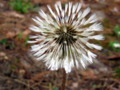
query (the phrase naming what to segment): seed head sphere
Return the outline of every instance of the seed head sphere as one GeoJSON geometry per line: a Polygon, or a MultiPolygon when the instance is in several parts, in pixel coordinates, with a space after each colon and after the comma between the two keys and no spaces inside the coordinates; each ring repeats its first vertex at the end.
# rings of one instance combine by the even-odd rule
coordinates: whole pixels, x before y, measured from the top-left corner
{"type": "Polygon", "coordinates": [[[42,10],[39,11],[39,16],[38,16],[34,18],[33,19],[37,25],[34,25],[30,27],[31,30],[38,33],[39,34],[33,35],[35,36],[30,36],[31,40],[31,41],[28,42],[35,44],[31,46],[31,51],[35,54],[33,54],[36,58],[36,60],[40,61],[44,61],[46,66],[51,70],[57,70],[60,68],[64,68],[66,72],[67,73],[71,72],[72,68],[76,67],[76,68],[80,69],[81,68],[85,68],[90,64],[94,62],[92,61],[96,58],[96,54],[93,53],[89,50],[94,49],[100,50],[103,48],[100,46],[89,42],[89,40],[93,39],[96,40],[102,40],[105,38],[101,35],[96,35],[96,32],[99,31],[103,30],[102,25],[99,23],[97,18],[95,14],[92,14],[90,8],[85,8],[83,11],[82,5],[83,4],[79,3],[74,4],[71,2],[64,5],[65,6],[61,5],[61,2],[57,2],[54,6],[55,8],[54,12],[49,5],[47,7],[49,12],[47,13],[42,10]]]}

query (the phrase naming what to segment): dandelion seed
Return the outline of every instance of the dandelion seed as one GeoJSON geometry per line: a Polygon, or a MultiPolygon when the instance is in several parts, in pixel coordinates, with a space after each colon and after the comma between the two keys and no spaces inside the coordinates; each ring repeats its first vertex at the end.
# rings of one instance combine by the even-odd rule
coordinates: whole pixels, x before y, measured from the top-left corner
{"type": "Polygon", "coordinates": [[[57,2],[55,5],[55,7],[56,11],[53,11],[50,6],[46,6],[48,7],[49,14],[45,13],[42,9],[39,13],[40,17],[33,18],[33,20],[39,25],[37,26],[31,26],[30,29],[35,32],[40,33],[40,35],[31,36],[32,41],[29,41],[29,43],[33,43],[36,44],[32,46],[32,50],[30,51],[34,52],[34,55],[38,61],[42,60],[44,61],[46,66],[51,70],[57,70],[60,68],[64,68],[67,73],[70,72],[71,72],[72,68],[76,67],[79,68],[86,68],[89,64],[93,63],[93,61],[96,57],[97,56],[88,49],[95,49],[100,50],[103,48],[100,46],[89,42],[89,40],[94,39],[98,40],[102,40],[104,39],[102,35],[95,35],[95,32],[103,30],[102,26],[101,25],[97,20],[97,18],[95,14],[92,14],[91,16],[90,9],[91,8],[88,8],[84,10],[82,10],[82,4],[80,3],[75,4],[71,3],[65,4],[65,8],[62,7],[61,2],[57,2]]]}

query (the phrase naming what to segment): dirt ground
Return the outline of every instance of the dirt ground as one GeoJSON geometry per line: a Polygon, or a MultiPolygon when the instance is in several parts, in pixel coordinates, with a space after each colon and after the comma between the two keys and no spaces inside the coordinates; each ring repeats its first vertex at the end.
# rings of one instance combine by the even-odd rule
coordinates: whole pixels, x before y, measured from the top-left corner
{"type": "MultiPolygon", "coordinates": [[[[33,33],[29,30],[29,26],[34,22],[30,19],[34,17],[39,14],[35,11],[31,11],[28,13],[24,14],[14,10],[10,7],[9,2],[11,0],[0,0],[0,90],[57,90],[61,87],[62,81],[61,81],[63,76],[62,74],[62,70],[55,71],[51,71],[49,70],[45,67],[43,62],[35,62],[35,60],[32,56],[30,52],[30,45],[26,43],[29,39],[29,35],[33,33]]],[[[67,75],[66,90],[120,90],[120,73],[119,71],[119,75],[115,72],[116,68],[120,70],[120,52],[116,52],[109,48],[108,43],[112,40],[114,40],[118,38],[114,36],[113,35],[113,30],[115,26],[116,25],[120,25],[120,0],[62,0],[63,3],[70,1],[74,2],[78,2],[82,1],[86,7],[87,6],[88,6],[92,8],[92,12],[96,13],[98,16],[104,27],[104,31],[100,32],[105,35],[105,40],[101,42],[96,42],[103,46],[103,50],[101,51],[92,51],[94,52],[98,55],[97,60],[94,64],[90,65],[87,69],[82,71],[74,69],[71,73],[67,75]]],[[[52,5],[58,0],[31,0],[33,4],[39,8],[46,10],[46,5],[48,4],[52,5]]]]}

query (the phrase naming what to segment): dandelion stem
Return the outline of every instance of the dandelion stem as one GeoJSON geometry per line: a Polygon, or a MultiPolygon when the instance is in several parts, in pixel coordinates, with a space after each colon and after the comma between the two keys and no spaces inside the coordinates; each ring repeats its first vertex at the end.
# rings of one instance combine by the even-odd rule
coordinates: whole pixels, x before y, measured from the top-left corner
{"type": "Polygon", "coordinates": [[[65,90],[66,80],[66,75],[67,77],[66,72],[64,68],[62,69],[63,73],[63,76],[61,88],[60,90],[65,90]]]}

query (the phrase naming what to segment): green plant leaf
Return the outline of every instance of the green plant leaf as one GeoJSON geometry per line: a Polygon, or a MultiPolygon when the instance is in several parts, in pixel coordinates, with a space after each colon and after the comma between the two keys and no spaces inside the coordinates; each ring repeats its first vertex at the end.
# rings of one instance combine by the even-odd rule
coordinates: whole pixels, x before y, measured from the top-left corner
{"type": "Polygon", "coordinates": [[[60,90],[58,88],[54,88],[51,90],[60,90]]]}
{"type": "Polygon", "coordinates": [[[109,46],[112,50],[120,52],[120,42],[116,41],[111,41],[110,43],[109,41],[109,46]]]}
{"type": "Polygon", "coordinates": [[[6,45],[7,43],[7,39],[4,39],[0,41],[1,44],[6,45]]]}
{"type": "Polygon", "coordinates": [[[116,25],[114,29],[115,34],[118,36],[120,36],[120,26],[116,25]]]}
{"type": "Polygon", "coordinates": [[[115,71],[115,77],[120,78],[120,68],[116,68],[115,71]]]}
{"type": "Polygon", "coordinates": [[[10,3],[10,5],[13,9],[22,13],[28,13],[31,9],[32,11],[34,7],[33,6],[31,2],[29,1],[31,0],[11,0],[10,3]]]}

